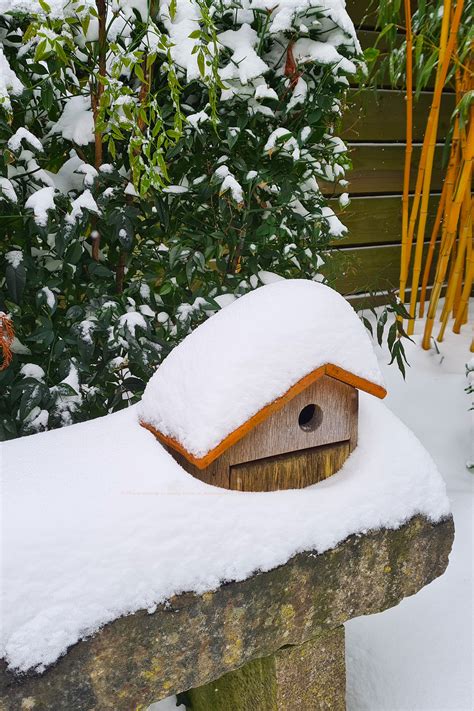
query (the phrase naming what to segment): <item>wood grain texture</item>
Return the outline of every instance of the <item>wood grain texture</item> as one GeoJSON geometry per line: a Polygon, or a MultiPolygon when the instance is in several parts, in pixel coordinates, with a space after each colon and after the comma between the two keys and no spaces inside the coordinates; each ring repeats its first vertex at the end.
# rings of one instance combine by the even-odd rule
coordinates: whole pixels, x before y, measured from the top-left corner
{"type": "Polygon", "coordinates": [[[144,421],[140,421],[141,426],[153,433],[166,447],[181,454],[195,467],[202,469],[207,467],[227,450],[239,441],[258,425],[263,422],[315,382],[321,378],[327,373],[344,383],[365,391],[379,398],[384,398],[386,394],[385,388],[329,363],[313,371],[299,380],[283,395],[261,409],[252,417],[237,428],[226,437],[215,447],[202,457],[198,458],[188,451],[180,442],[164,434],[151,424],[144,421]]]}
{"type": "Polygon", "coordinates": [[[272,456],[351,439],[351,420],[358,415],[354,411],[354,387],[324,375],[296,396],[281,409],[252,430],[241,440],[228,450],[228,460],[230,465],[259,460],[272,456]],[[322,412],[322,421],[314,430],[306,431],[299,426],[298,419],[303,408],[314,403],[322,412]]]}
{"type": "MultiPolygon", "coordinates": [[[[401,245],[384,245],[368,248],[361,248],[334,250],[328,255],[324,268],[324,272],[328,278],[329,285],[346,295],[351,294],[364,293],[372,291],[384,291],[398,289],[401,251],[401,245]]],[[[428,246],[426,242],[423,253],[425,257],[428,246]]],[[[434,269],[430,276],[430,284],[433,278],[434,269]]]]}
{"type": "MultiPolygon", "coordinates": [[[[392,141],[405,142],[406,138],[405,97],[405,92],[401,90],[390,90],[380,89],[376,92],[372,90],[365,90],[361,91],[353,89],[348,92],[347,109],[343,117],[342,138],[347,141],[392,141]]],[[[426,122],[433,96],[431,92],[423,91],[414,104],[413,119],[413,141],[422,141],[426,127],[426,122]]],[[[451,114],[455,108],[455,97],[452,93],[444,97],[441,106],[437,138],[440,142],[445,139],[449,128],[451,114]]]]}
{"type": "MultiPolygon", "coordinates": [[[[365,194],[370,195],[389,193],[403,193],[403,179],[405,146],[401,144],[392,144],[350,144],[350,152],[353,163],[353,168],[348,174],[349,188],[342,188],[333,184],[320,181],[320,188],[325,195],[338,194],[347,190],[353,195],[365,194]]],[[[435,192],[441,191],[443,174],[441,161],[443,147],[439,144],[435,150],[431,190],[435,192]]],[[[416,145],[413,150],[410,190],[414,191],[416,179],[416,173],[422,146],[416,145]]]]}
{"type": "MultiPolygon", "coordinates": [[[[346,377],[346,371],[333,366],[334,377],[327,375],[323,375],[296,395],[281,408],[247,432],[245,436],[228,448],[205,468],[198,467],[185,456],[171,447],[166,448],[184,469],[197,478],[211,485],[226,488],[234,488],[231,473],[235,466],[244,463],[254,462],[257,467],[267,459],[289,454],[294,457],[296,451],[307,451],[316,447],[326,447],[335,443],[348,442],[349,451],[355,448],[357,440],[358,418],[358,390],[340,379],[346,377]],[[304,407],[313,404],[317,406],[322,415],[314,429],[301,429],[299,422],[299,416],[304,407]]],[[[293,484],[285,488],[298,488],[305,485],[306,479],[311,479],[316,475],[308,471],[304,476],[302,472],[303,464],[301,460],[295,467],[293,484]]],[[[286,461],[285,468],[288,483],[290,481],[290,464],[286,461]]]]}
{"type": "Polygon", "coordinates": [[[377,16],[378,3],[367,0],[347,0],[346,7],[347,11],[351,18],[356,28],[361,25],[365,27],[375,28],[377,16]]]}
{"type": "MultiPolygon", "coordinates": [[[[380,196],[354,197],[347,208],[341,210],[336,199],[331,201],[330,205],[348,229],[348,235],[342,239],[333,240],[332,245],[336,247],[357,246],[369,246],[396,243],[401,243],[402,216],[401,205],[401,196],[380,196]]],[[[439,201],[439,195],[432,195],[430,199],[426,233],[429,238],[439,201]]]]}
{"type": "MultiPolygon", "coordinates": [[[[389,51],[388,45],[386,41],[386,37],[382,37],[377,41],[379,34],[378,30],[364,28],[357,31],[357,35],[360,43],[363,50],[377,46],[377,48],[380,52],[379,59],[385,59],[389,51]]],[[[385,86],[388,88],[393,88],[388,71],[387,67],[384,76],[379,75],[378,82],[378,86],[385,86]]],[[[434,72],[425,86],[425,90],[429,91],[434,88],[435,80],[434,72]]],[[[399,33],[394,46],[399,47],[403,41],[404,35],[399,33]]],[[[454,84],[452,79],[444,91],[449,92],[454,90],[454,84]]],[[[356,78],[348,79],[356,88],[359,85],[356,78]]],[[[399,83],[398,88],[402,89],[403,85],[399,83]]],[[[376,59],[376,65],[381,63],[376,59]]]]}
{"type": "Polygon", "coordinates": [[[321,481],[336,473],[342,466],[349,455],[351,450],[349,441],[345,441],[293,452],[231,466],[230,471],[230,488],[239,491],[273,491],[287,489],[303,488],[321,481]]]}

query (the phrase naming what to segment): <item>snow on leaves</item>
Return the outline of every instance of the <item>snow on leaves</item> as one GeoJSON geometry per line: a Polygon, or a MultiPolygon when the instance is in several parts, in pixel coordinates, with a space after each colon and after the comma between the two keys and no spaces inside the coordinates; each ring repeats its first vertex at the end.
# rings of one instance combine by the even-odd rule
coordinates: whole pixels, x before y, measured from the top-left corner
{"type": "Polygon", "coordinates": [[[0,0],[0,112],[5,117],[0,134],[4,158],[0,165],[0,208],[6,248],[1,258],[0,309],[11,316],[15,329],[14,360],[0,384],[7,397],[0,401],[0,437],[9,437],[118,409],[139,396],[147,379],[169,349],[209,314],[271,278],[306,277],[321,281],[321,257],[330,240],[343,235],[344,227],[318,187],[322,180],[343,183],[350,163],[344,144],[337,137],[337,125],[349,76],[357,65],[358,42],[342,0],[223,0],[210,6],[200,0],[162,0],[151,17],[145,0],[109,2],[106,17],[99,22],[94,0],[0,0]],[[27,404],[20,404],[27,379],[20,371],[27,362],[43,369],[45,375],[27,404]],[[60,409],[57,387],[68,405],[60,409]]]}

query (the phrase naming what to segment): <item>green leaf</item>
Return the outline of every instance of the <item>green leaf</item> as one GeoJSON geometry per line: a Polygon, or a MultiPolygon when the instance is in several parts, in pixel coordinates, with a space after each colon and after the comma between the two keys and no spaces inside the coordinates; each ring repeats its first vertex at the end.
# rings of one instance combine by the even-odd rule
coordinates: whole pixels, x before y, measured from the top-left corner
{"type": "Polygon", "coordinates": [[[64,258],[67,263],[76,265],[79,261],[83,253],[83,248],[82,244],[78,239],[70,244],[66,250],[64,258]]]}
{"type": "Polygon", "coordinates": [[[381,346],[382,345],[384,328],[387,321],[388,314],[386,308],[384,310],[378,319],[376,331],[378,344],[381,346]]]}
{"type": "Polygon", "coordinates": [[[18,266],[14,267],[12,264],[7,264],[5,272],[7,287],[10,298],[17,304],[21,304],[26,282],[26,270],[22,261],[18,266]]]}

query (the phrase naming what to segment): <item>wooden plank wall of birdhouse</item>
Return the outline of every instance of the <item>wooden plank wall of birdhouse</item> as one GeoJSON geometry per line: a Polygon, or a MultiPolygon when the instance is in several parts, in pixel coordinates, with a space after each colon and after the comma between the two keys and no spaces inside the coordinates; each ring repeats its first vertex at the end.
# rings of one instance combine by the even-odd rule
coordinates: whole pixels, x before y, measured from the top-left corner
{"type": "Polygon", "coordinates": [[[305,449],[346,441],[350,442],[350,452],[357,445],[358,391],[353,387],[327,376],[323,376],[262,423],[258,425],[226,452],[223,456],[227,455],[229,466],[305,449]],[[321,408],[323,415],[322,423],[313,431],[306,431],[300,428],[298,420],[303,407],[314,404],[321,408]]]}
{"type": "Polygon", "coordinates": [[[230,467],[229,483],[230,489],[242,491],[272,491],[293,488],[303,488],[321,481],[331,476],[341,468],[350,453],[350,444],[347,440],[338,443],[307,449],[236,465],[230,467]]]}

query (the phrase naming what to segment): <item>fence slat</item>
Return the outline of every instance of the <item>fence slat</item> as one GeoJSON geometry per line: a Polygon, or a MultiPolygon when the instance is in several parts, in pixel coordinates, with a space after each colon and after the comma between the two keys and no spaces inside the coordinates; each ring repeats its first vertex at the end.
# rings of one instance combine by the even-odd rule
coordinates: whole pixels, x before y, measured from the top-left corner
{"type": "MultiPolygon", "coordinates": [[[[401,210],[401,196],[378,196],[376,197],[367,197],[353,198],[350,204],[345,210],[341,211],[336,200],[331,201],[331,206],[349,231],[348,236],[342,240],[335,240],[332,244],[337,247],[356,246],[365,246],[401,242],[402,215],[401,210]]],[[[430,235],[440,196],[434,195],[430,199],[426,235],[430,235]]]]}
{"type": "MultiPolygon", "coordinates": [[[[353,294],[377,291],[393,290],[398,287],[401,249],[401,245],[384,245],[376,247],[334,250],[328,255],[323,271],[328,278],[328,283],[343,294],[353,294]]],[[[424,257],[429,246],[425,244],[424,251],[424,257]]]]}
{"type": "MultiPolygon", "coordinates": [[[[380,90],[376,92],[371,90],[359,91],[354,89],[349,92],[348,102],[349,106],[343,118],[343,139],[351,141],[405,141],[406,135],[405,108],[405,93],[400,90],[380,90]]],[[[413,141],[423,141],[426,121],[433,97],[432,92],[422,92],[414,105],[413,122],[413,141]]],[[[438,131],[438,135],[442,138],[446,135],[449,127],[451,115],[455,108],[455,97],[451,93],[444,97],[441,107],[438,131]]]]}
{"type": "MultiPolygon", "coordinates": [[[[356,144],[350,146],[353,168],[348,174],[349,186],[348,190],[351,195],[374,195],[388,193],[402,193],[405,148],[403,144],[356,144]]],[[[443,146],[436,146],[431,188],[432,192],[440,192],[442,185],[442,167],[441,163],[443,146]]],[[[416,171],[422,147],[418,145],[413,148],[411,179],[411,190],[414,190],[416,179],[416,171]]],[[[320,181],[321,191],[326,195],[338,194],[344,191],[344,188],[320,181]]]]}

